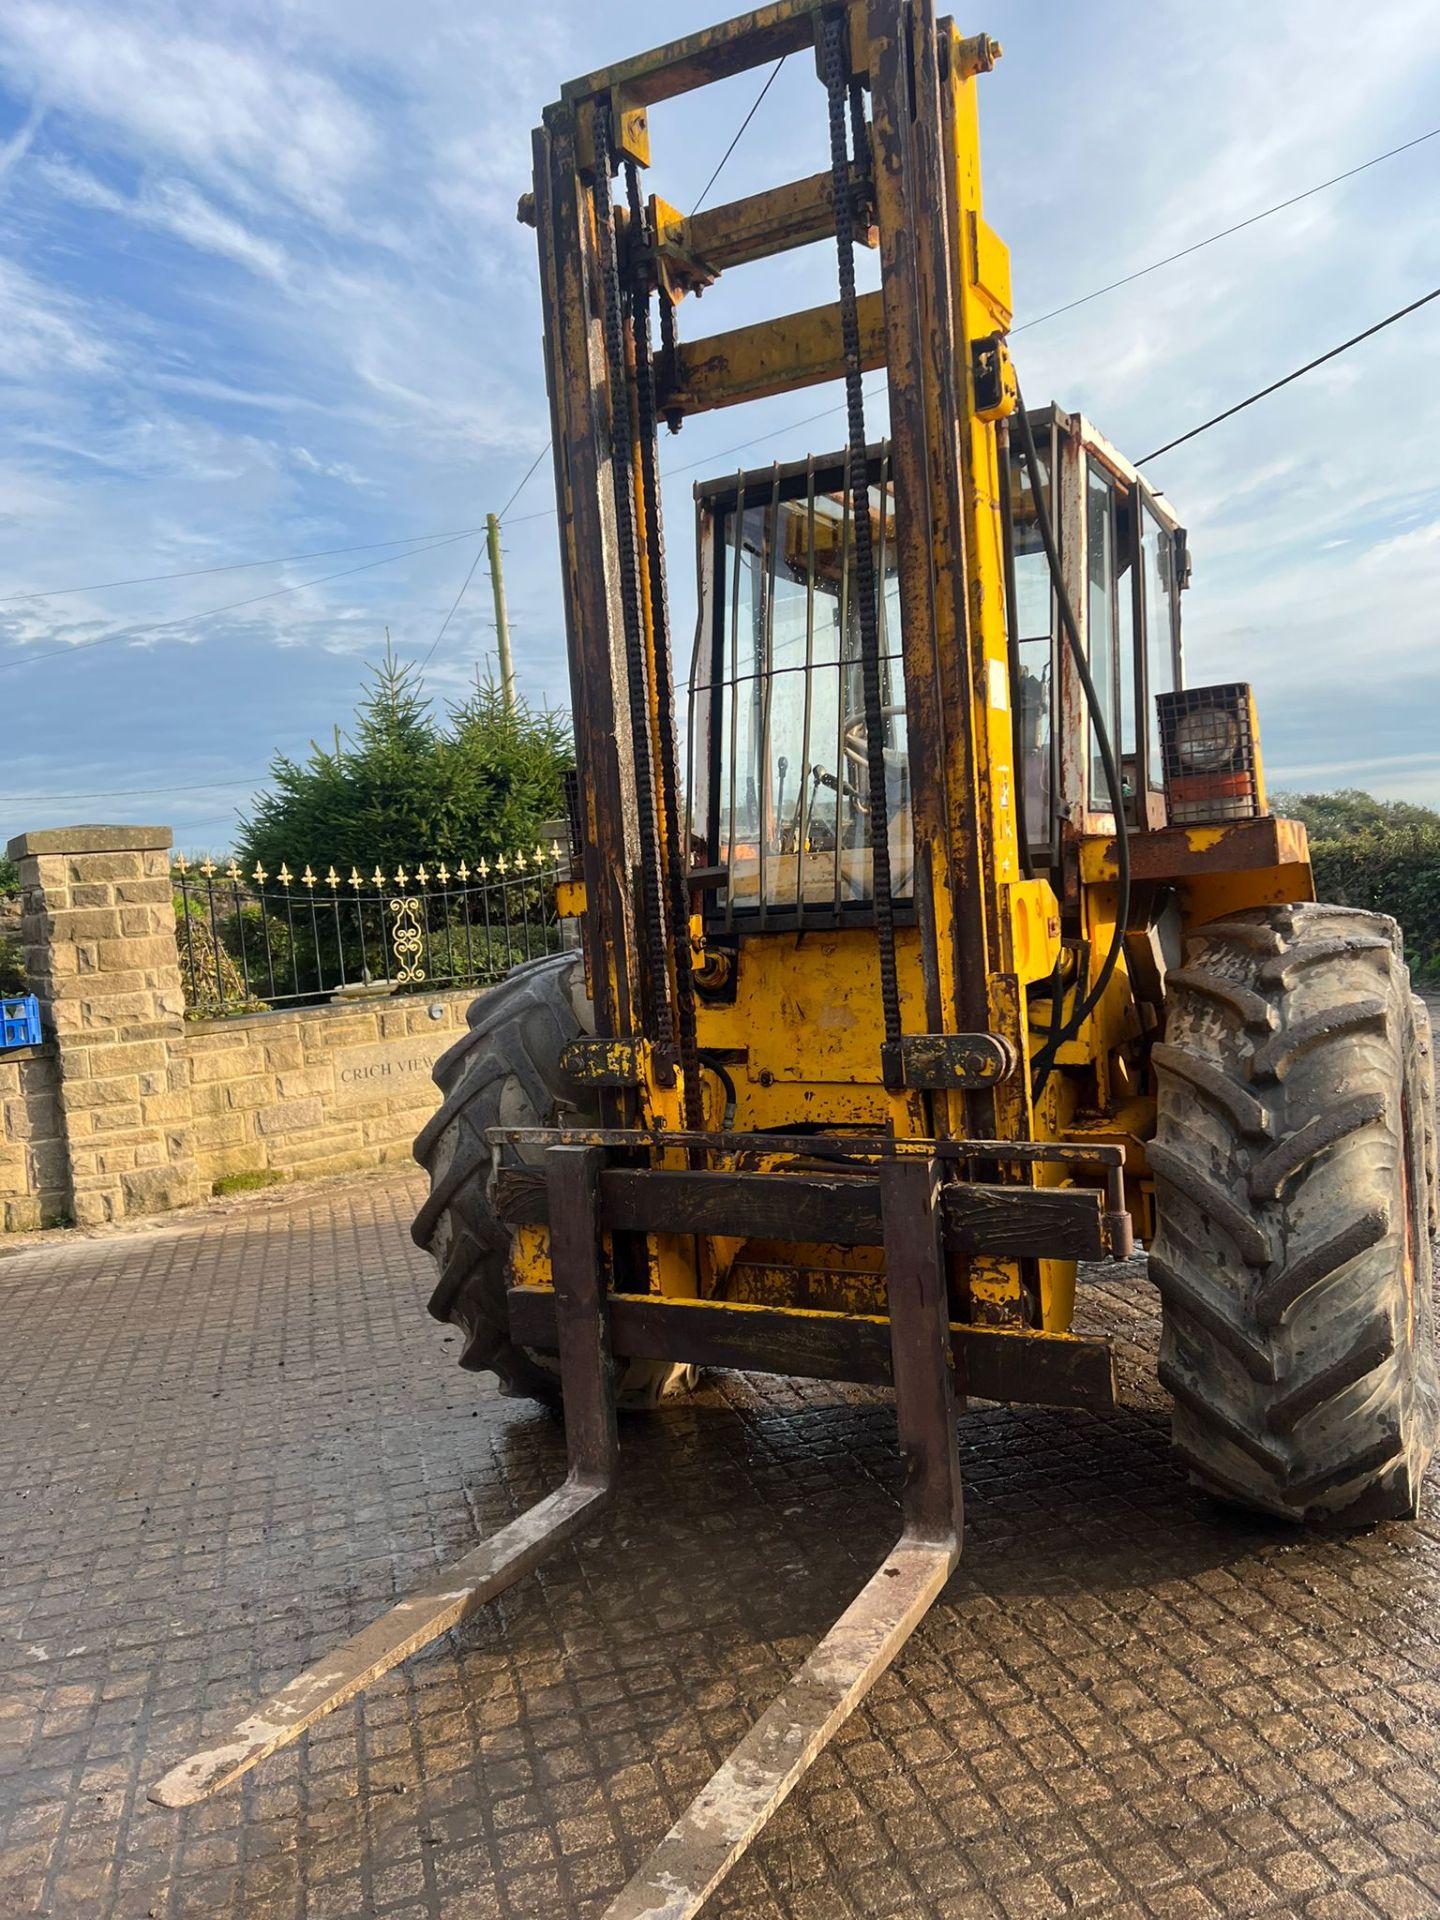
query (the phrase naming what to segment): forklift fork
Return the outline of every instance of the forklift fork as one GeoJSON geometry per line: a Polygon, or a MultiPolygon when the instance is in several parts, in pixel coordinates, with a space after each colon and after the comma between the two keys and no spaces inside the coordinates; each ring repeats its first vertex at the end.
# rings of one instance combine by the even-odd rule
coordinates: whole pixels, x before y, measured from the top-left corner
{"type": "Polygon", "coordinates": [[[149,1799],[171,1808],[190,1806],[230,1783],[379,1677],[507,1589],[598,1515],[613,1489],[618,1449],[606,1319],[603,1309],[597,1186],[602,1150],[561,1145],[547,1150],[547,1179],[551,1208],[557,1331],[565,1406],[568,1474],[558,1489],[291,1681],[239,1723],[226,1741],[177,1765],[150,1789],[149,1799]]]}
{"type": "MultiPolygon", "coordinates": [[[[902,1531],[894,1549],[607,1911],[606,1920],[689,1920],[898,1653],[941,1591],[960,1556],[963,1510],[937,1161],[918,1159],[886,1161],[879,1170],[896,1410],[904,1473],[902,1531]]],[[[569,1471],[561,1487],[423,1588],[293,1680],[237,1725],[228,1740],[177,1765],[150,1790],[150,1798],[167,1807],[188,1807],[231,1782],[368,1684],[510,1586],[600,1514],[613,1489],[618,1451],[601,1253],[599,1175],[606,1153],[597,1146],[554,1145],[545,1150],[551,1246],[569,1471]]]]}

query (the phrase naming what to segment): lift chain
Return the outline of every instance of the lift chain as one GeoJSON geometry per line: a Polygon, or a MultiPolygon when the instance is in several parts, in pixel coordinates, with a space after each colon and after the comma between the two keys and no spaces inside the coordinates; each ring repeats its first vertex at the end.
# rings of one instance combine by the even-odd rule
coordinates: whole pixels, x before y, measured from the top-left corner
{"type": "Polygon", "coordinates": [[[873,200],[873,159],[865,116],[864,89],[858,77],[852,77],[849,86],[849,100],[851,139],[855,162],[856,185],[863,189],[865,198],[873,200]]]}
{"type": "Polygon", "coordinates": [[[637,808],[641,899],[649,1007],[652,1013],[659,1082],[670,1085],[675,1065],[650,718],[650,678],[636,525],[631,416],[618,257],[617,211],[612,193],[611,123],[609,102],[603,101],[596,106],[594,206],[600,260],[603,325],[611,406],[610,435],[629,717],[637,808]]]}
{"type": "MultiPolygon", "coordinates": [[[[659,304],[661,387],[668,394],[673,394],[678,383],[678,344],[675,306],[666,289],[661,286],[659,304]]],[[[672,434],[680,432],[684,416],[679,410],[671,409],[666,412],[667,424],[672,434]]]]}
{"type": "Polygon", "coordinates": [[[877,591],[854,259],[854,221],[847,142],[847,111],[855,116],[856,164],[867,168],[869,153],[863,129],[863,109],[857,114],[850,84],[847,11],[825,15],[822,27],[822,55],[829,110],[833,202],[837,238],[839,295],[848,423],[846,469],[853,527],[872,848],[874,908],[877,928],[884,1045],[882,1056],[886,1086],[901,1085],[901,1020],[895,947],[877,604],[877,591]]]}
{"type": "MultiPolygon", "coordinates": [[[[704,1127],[690,933],[690,898],[687,883],[687,853],[681,834],[673,669],[661,499],[658,473],[656,385],[650,334],[650,289],[644,273],[642,241],[645,225],[637,162],[627,158],[624,164],[630,224],[629,292],[637,400],[640,479],[649,585],[653,667],[659,735],[659,765],[669,911],[675,973],[675,999],[685,1127],[696,1132],[704,1127]]],[[[662,314],[670,304],[663,287],[660,293],[662,314]]]]}

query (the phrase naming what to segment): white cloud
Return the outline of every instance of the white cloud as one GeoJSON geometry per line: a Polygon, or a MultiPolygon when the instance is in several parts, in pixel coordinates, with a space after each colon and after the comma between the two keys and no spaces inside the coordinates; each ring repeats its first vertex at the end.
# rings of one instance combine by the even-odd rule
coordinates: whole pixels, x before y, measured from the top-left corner
{"type": "Polygon", "coordinates": [[[93,326],[82,303],[35,278],[18,264],[0,257],[0,339],[5,343],[0,354],[0,380],[15,383],[68,374],[90,378],[99,375],[113,363],[110,347],[93,326]]]}
{"type": "Polygon", "coordinates": [[[207,202],[197,191],[183,184],[167,182],[148,192],[141,200],[141,216],[194,246],[230,258],[264,276],[283,283],[291,272],[285,251],[273,241],[260,237],[207,202]]]}
{"type": "Polygon", "coordinates": [[[1270,778],[1287,783],[1295,780],[1322,777],[1330,780],[1359,773],[1369,774],[1382,769],[1417,768],[1428,769],[1440,766],[1440,750],[1426,753],[1372,754],[1360,759],[1328,759],[1323,761],[1275,766],[1266,770],[1270,778]]]}
{"type": "Polygon", "coordinates": [[[297,446],[290,450],[290,456],[294,463],[305,471],[341,481],[346,486],[358,489],[373,489],[376,483],[346,461],[326,461],[319,459],[303,446],[297,446]]]}
{"type": "Polygon", "coordinates": [[[157,372],[152,377],[155,388],[196,399],[213,401],[226,406],[244,406],[273,411],[324,410],[318,400],[298,392],[282,392],[240,387],[226,381],[177,373],[157,372]]]}
{"type": "Polygon", "coordinates": [[[200,250],[228,258],[262,276],[283,283],[290,278],[290,266],[283,247],[254,232],[205,200],[196,189],[183,182],[164,179],[129,198],[78,166],[62,160],[45,159],[36,170],[54,192],[78,206],[115,215],[172,235],[200,250]]]}
{"type": "Polygon", "coordinates": [[[1440,518],[1429,523],[1376,543],[1363,557],[1362,565],[1370,572],[1389,572],[1392,568],[1418,566],[1422,571],[1423,577],[1433,582],[1436,550],[1440,548],[1440,518]]]}
{"type": "Polygon", "coordinates": [[[10,137],[0,145],[0,183],[4,183],[5,178],[26,156],[44,120],[44,109],[38,106],[33,108],[26,118],[10,137]]]}
{"type": "Polygon", "coordinates": [[[346,190],[372,159],[373,144],[367,120],[353,99],[331,79],[276,55],[276,48],[187,31],[168,8],[135,6],[120,12],[57,0],[12,0],[0,18],[0,61],[20,86],[77,119],[107,129],[145,157],[169,157],[236,190],[259,182],[283,193],[297,206],[324,219],[342,211],[346,190]]]}

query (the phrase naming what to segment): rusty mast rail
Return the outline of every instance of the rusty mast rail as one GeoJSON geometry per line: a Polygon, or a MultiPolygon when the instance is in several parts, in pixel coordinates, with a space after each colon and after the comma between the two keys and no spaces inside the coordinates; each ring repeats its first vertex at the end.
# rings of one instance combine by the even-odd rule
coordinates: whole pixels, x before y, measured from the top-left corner
{"type": "Polygon", "coordinates": [[[569,105],[610,93],[620,93],[628,106],[643,108],[769,63],[814,44],[813,17],[834,0],[777,0],[773,3],[566,83],[562,88],[562,100],[569,105]]]}

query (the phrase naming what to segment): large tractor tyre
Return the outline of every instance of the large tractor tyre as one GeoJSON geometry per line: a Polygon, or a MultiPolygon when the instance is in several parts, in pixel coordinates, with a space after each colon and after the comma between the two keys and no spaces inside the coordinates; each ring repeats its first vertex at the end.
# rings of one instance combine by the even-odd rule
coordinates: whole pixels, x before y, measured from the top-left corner
{"type": "Polygon", "coordinates": [[[1222,1498],[1293,1520],[1357,1525],[1415,1516],[1440,1402],[1432,1323],[1429,1062],[1394,921],[1373,914],[1312,903],[1251,909],[1197,930],[1182,969],[1168,975],[1165,1040],[1155,1047],[1159,1121],[1150,1153],[1159,1222],[1149,1266],[1164,1305],[1159,1374],[1174,1400],[1173,1441],[1196,1481],[1222,1498]]]}
{"type": "MultiPolygon", "coordinates": [[[[468,1032],[437,1061],[432,1075],[443,1094],[442,1106],[417,1138],[413,1153],[430,1177],[430,1193],[413,1222],[412,1238],[435,1258],[440,1276],[427,1308],[435,1319],[455,1325],[464,1336],[459,1365],[471,1371],[494,1373],[504,1395],[558,1401],[559,1373],[554,1358],[515,1345],[510,1338],[506,1297],[509,1230],[496,1218],[493,1188],[496,1161],[485,1136],[488,1128],[597,1124],[593,1091],[576,1086],[561,1069],[561,1052],[571,1040],[594,1033],[593,1011],[586,996],[581,957],[565,952],[524,963],[474,1002],[467,1013],[468,1032]]],[[[624,1407],[645,1407],[690,1381],[692,1370],[633,1360],[617,1379],[617,1396],[624,1407]]],[[[539,1152],[507,1148],[509,1163],[539,1165],[539,1152]]]]}

